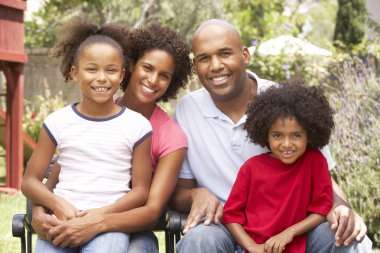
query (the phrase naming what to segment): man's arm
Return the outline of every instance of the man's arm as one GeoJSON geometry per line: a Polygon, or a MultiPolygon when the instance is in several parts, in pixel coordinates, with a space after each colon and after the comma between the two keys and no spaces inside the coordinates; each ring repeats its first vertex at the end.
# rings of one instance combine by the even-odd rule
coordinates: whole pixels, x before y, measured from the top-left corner
{"type": "Polygon", "coordinates": [[[333,231],[336,231],[335,239],[335,243],[338,247],[343,244],[348,246],[353,240],[361,241],[364,237],[367,231],[367,228],[362,219],[356,212],[354,212],[348,203],[346,196],[342,190],[331,176],[332,181],[333,191],[333,205],[331,210],[327,216],[327,219],[333,231]]]}
{"type": "Polygon", "coordinates": [[[207,189],[205,188],[196,188],[196,181],[193,179],[183,179],[179,178],[178,182],[170,203],[170,206],[174,209],[181,212],[189,212],[183,232],[186,233],[190,229],[194,227],[199,223],[203,216],[207,216],[206,217],[204,224],[208,225],[213,221],[216,225],[222,217],[223,213],[223,207],[218,198],[207,189]]]}

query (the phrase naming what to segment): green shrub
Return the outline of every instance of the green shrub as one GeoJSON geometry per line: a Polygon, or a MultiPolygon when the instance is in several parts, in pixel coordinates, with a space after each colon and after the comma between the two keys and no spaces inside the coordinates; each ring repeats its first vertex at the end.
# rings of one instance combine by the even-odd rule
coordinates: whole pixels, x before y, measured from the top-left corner
{"type": "Polygon", "coordinates": [[[380,98],[380,79],[376,76],[373,66],[364,64],[359,58],[355,57],[338,65],[335,69],[335,83],[329,95],[330,100],[336,111],[336,118],[335,116],[336,127],[330,145],[331,150],[337,165],[336,169],[332,171],[339,184],[347,195],[351,206],[361,215],[368,227],[368,233],[376,246],[380,245],[380,173],[379,169],[380,165],[380,103],[378,102],[380,98]]]}
{"type": "Polygon", "coordinates": [[[320,80],[324,80],[328,75],[327,68],[330,64],[331,58],[318,56],[304,55],[290,55],[284,54],[264,56],[257,54],[252,56],[251,63],[249,67],[251,69],[261,77],[270,80],[277,82],[281,82],[287,79],[291,79],[298,78],[306,80],[311,85],[320,85],[320,80]]]}

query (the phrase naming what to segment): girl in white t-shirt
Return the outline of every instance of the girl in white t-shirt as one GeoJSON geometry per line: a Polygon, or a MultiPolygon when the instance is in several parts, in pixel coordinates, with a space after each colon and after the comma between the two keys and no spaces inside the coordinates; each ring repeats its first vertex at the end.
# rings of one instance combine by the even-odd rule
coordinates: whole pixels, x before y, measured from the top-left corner
{"type": "MultiPolygon", "coordinates": [[[[54,112],[45,119],[38,141],[37,146],[28,163],[22,184],[22,192],[31,201],[44,207],[60,220],[70,220],[79,216],[120,212],[132,209],[144,205],[147,200],[151,178],[150,151],[152,129],[148,120],[140,114],[114,103],[113,97],[124,78],[126,66],[124,49],[128,49],[128,30],[121,24],[107,24],[99,27],[81,17],[74,17],[63,26],[60,38],[51,51],[53,57],[62,57],[60,69],[66,81],[73,80],[81,87],[83,100],[54,112]],[[59,153],[58,163],[61,167],[58,183],[52,193],[42,182],[49,164],[57,149],[59,153]]],[[[117,232],[110,232],[100,234],[87,243],[72,249],[64,242],[56,243],[38,239],[36,252],[72,252],[76,251],[101,252],[126,252],[129,240],[129,234],[117,232]]]]}

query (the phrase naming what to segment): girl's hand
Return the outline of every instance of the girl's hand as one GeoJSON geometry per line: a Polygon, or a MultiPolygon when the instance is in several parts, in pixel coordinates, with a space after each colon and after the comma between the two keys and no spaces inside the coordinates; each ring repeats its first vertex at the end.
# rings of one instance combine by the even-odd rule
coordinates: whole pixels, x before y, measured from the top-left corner
{"type": "Polygon", "coordinates": [[[284,231],[270,238],[265,242],[264,247],[266,253],[280,253],[284,251],[285,250],[285,246],[291,242],[293,241],[294,235],[292,231],[290,230],[284,230],[284,231]]]}
{"type": "Polygon", "coordinates": [[[56,197],[56,203],[52,211],[53,211],[55,217],[60,220],[69,220],[75,217],[78,212],[78,210],[70,203],[63,198],[59,196],[55,195],[56,197]]]}

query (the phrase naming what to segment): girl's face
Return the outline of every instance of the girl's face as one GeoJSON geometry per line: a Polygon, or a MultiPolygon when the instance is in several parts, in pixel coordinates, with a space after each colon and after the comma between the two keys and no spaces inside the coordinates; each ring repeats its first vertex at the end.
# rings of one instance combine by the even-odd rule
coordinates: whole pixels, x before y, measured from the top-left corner
{"type": "Polygon", "coordinates": [[[73,80],[80,84],[83,95],[83,101],[92,101],[98,103],[103,103],[113,101],[113,96],[119,88],[125,73],[123,66],[122,54],[121,56],[120,51],[111,45],[102,43],[94,43],[96,44],[91,44],[85,47],[82,52],[78,57],[76,66],[72,66],[71,73],[73,80]]]}
{"type": "Polygon", "coordinates": [[[291,164],[295,162],[305,151],[307,147],[307,134],[306,130],[302,127],[294,117],[287,117],[285,118],[280,118],[275,121],[270,128],[268,134],[268,138],[269,146],[272,152],[272,156],[280,160],[286,164],[291,164]]]}
{"type": "Polygon", "coordinates": [[[149,103],[147,104],[155,103],[166,91],[170,84],[175,68],[175,63],[171,54],[159,49],[154,49],[146,52],[138,60],[135,64],[130,67],[131,77],[126,92],[132,92],[141,103],[149,103]]]}

